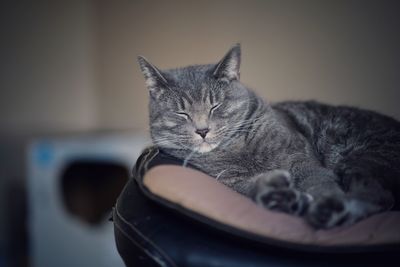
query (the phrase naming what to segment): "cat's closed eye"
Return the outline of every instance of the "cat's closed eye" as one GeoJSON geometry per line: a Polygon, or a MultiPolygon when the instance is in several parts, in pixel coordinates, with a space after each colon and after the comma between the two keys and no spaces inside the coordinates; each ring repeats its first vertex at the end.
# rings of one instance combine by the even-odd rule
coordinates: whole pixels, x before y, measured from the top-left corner
{"type": "Polygon", "coordinates": [[[223,104],[221,103],[214,105],[210,110],[209,115],[211,116],[215,110],[221,106],[223,104]]]}
{"type": "Polygon", "coordinates": [[[175,114],[181,117],[186,119],[187,120],[191,120],[191,119],[190,115],[184,112],[175,112],[175,114]]]}

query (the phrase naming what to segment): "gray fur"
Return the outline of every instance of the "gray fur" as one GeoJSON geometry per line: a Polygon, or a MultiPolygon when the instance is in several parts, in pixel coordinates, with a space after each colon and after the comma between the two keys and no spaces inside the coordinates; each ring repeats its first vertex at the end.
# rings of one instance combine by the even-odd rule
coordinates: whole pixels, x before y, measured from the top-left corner
{"type": "Polygon", "coordinates": [[[268,208],[303,216],[316,228],[329,228],[340,225],[349,225],[375,213],[387,210],[393,207],[400,191],[400,123],[389,117],[373,112],[350,107],[332,106],[314,102],[284,102],[273,104],[267,103],[239,82],[240,46],[236,45],[216,64],[192,66],[164,71],[160,71],[143,57],[139,57],[139,62],[149,88],[150,131],[154,144],[170,154],[190,163],[234,190],[252,198],[259,204],[268,208]]]}

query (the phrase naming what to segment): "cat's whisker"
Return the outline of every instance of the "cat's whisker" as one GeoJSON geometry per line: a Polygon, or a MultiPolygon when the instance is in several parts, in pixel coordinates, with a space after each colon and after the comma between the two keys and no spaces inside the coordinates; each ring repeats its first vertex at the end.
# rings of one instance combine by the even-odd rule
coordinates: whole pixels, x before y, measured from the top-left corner
{"type": "Polygon", "coordinates": [[[184,160],[182,165],[183,167],[187,167],[187,165],[189,161],[196,152],[194,149],[184,160]]]}
{"type": "MultiPolygon", "coordinates": [[[[254,130],[252,129],[243,129],[243,127],[230,127],[226,129],[219,129],[219,130],[215,132],[216,136],[221,136],[227,134],[231,134],[239,132],[242,133],[248,132],[252,132],[254,130]]],[[[255,128],[253,127],[261,125],[264,123],[260,123],[258,124],[254,124],[252,128],[255,128]]]]}
{"type": "Polygon", "coordinates": [[[237,123],[230,125],[230,127],[241,127],[251,125],[262,123],[264,123],[263,121],[257,120],[252,120],[250,121],[249,121],[237,123]]]}

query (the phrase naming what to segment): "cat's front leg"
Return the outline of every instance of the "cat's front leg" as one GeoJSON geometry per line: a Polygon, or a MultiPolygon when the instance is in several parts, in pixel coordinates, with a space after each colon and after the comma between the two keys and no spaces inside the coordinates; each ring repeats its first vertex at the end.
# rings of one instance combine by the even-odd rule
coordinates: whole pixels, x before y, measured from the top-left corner
{"type": "Polygon", "coordinates": [[[358,199],[332,195],[330,196],[322,197],[312,203],[309,208],[305,217],[308,223],[317,229],[329,229],[338,226],[349,226],[372,214],[382,211],[381,206],[371,203],[362,201],[358,199]]]}
{"type": "Polygon", "coordinates": [[[307,210],[312,200],[312,197],[295,189],[292,182],[289,172],[282,170],[274,170],[269,172],[257,175],[254,179],[254,185],[252,189],[249,193],[253,200],[259,205],[268,209],[287,213],[297,215],[303,215],[307,210]]]}
{"type": "Polygon", "coordinates": [[[392,193],[388,191],[380,184],[378,180],[366,173],[356,173],[357,170],[350,170],[348,173],[340,175],[342,180],[349,179],[347,186],[343,186],[348,190],[343,194],[325,194],[317,198],[310,207],[305,217],[308,222],[316,228],[328,229],[337,226],[345,226],[353,224],[373,214],[390,209],[394,204],[394,199],[392,193]],[[351,177],[346,177],[347,174],[351,177]]]}
{"type": "Polygon", "coordinates": [[[314,198],[305,215],[306,221],[316,229],[329,229],[338,226],[346,226],[351,225],[368,216],[383,210],[382,202],[391,203],[390,195],[387,195],[375,180],[368,179],[368,175],[348,173],[354,177],[350,186],[353,190],[344,191],[340,184],[340,180],[344,177],[338,177],[333,171],[305,161],[299,161],[292,165],[296,167],[292,169],[293,176],[296,180],[297,188],[303,192],[311,194],[314,198]],[[360,176],[360,179],[355,179],[360,176]]]}

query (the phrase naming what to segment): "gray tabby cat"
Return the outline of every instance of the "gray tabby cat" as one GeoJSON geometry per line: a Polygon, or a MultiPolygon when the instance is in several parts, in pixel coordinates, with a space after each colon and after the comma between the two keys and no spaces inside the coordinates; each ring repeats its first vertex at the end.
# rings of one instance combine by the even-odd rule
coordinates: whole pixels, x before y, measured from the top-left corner
{"type": "Polygon", "coordinates": [[[314,227],[325,229],[341,225],[350,225],[370,215],[391,209],[399,198],[400,176],[400,123],[393,119],[375,112],[340,106],[336,107],[314,102],[286,102],[269,104],[239,82],[240,46],[236,44],[218,64],[189,66],[182,68],[161,71],[142,57],[138,58],[150,94],[150,129],[153,142],[167,153],[190,163],[241,194],[247,195],[266,208],[302,216],[314,227]]]}

